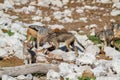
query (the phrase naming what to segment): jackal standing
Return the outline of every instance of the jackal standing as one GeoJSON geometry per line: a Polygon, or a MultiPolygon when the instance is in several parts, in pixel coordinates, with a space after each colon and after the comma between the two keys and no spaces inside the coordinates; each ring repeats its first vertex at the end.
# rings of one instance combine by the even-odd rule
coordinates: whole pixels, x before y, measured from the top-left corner
{"type": "Polygon", "coordinates": [[[27,42],[29,45],[31,37],[33,37],[37,39],[37,47],[38,49],[39,45],[44,37],[46,37],[48,34],[49,29],[48,28],[44,26],[32,25],[28,27],[27,30],[27,42]]]}

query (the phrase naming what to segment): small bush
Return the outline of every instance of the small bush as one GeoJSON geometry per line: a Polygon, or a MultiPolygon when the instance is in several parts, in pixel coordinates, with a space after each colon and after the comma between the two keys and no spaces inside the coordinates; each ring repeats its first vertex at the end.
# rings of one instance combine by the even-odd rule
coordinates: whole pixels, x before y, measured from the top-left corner
{"type": "Polygon", "coordinates": [[[15,33],[10,30],[7,31],[7,32],[9,36],[15,35],[13,34],[15,33]]]}
{"type": "Polygon", "coordinates": [[[10,36],[15,35],[13,34],[15,33],[10,30],[3,30],[3,32],[8,34],[10,36]]]}
{"type": "Polygon", "coordinates": [[[116,44],[120,44],[120,40],[116,40],[115,42],[116,44]]]}
{"type": "Polygon", "coordinates": [[[97,80],[95,78],[85,77],[78,77],[78,80],[97,80]]]}
{"type": "Polygon", "coordinates": [[[92,35],[88,36],[89,41],[90,40],[95,44],[100,44],[101,42],[99,38],[95,36],[90,36],[92,35]]]}

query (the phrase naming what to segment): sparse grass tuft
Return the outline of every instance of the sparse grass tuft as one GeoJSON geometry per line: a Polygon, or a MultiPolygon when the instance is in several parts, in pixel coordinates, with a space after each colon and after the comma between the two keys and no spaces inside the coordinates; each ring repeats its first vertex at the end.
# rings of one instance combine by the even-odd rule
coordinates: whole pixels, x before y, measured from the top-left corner
{"type": "Polygon", "coordinates": [[[78,77],[78,80],[96,80],[96,78],[84,77],[78,77]]]}
{"type": "Polygon", "coordinates": [[[89,35],[88,38],[90,40],[95,44],[100,44],[101,42],[99,38],[98,37],[89,35]]]}
{"type": "Polygon", "coordinates": [[[8,34],[10,36],[15,35],[13,34],[15,33],[10,30],[5,30],[7,31],[3,31],[3,32],[8,34]]]}
{"type": "Polygon", "coordinates": [[[10,30],[7,31],[7,32],[9,36],[15,35],[13,34],[15,33],[10,30]]]}
{"type": "Polygon", "coordinates": [[[120,44],[120,40],[116,40],[115,42],[116,44],[120,44]]]}

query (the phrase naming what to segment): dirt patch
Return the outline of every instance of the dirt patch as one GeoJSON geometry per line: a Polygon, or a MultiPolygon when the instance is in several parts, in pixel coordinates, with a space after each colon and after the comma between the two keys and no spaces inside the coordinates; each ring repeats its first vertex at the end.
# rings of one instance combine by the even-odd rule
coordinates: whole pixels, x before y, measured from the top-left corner
{"type": "Polygon", "coordinates": [[[0,3],[4,3],[4,0],[0,0],[0,3]]]}
{"type": "Polygon", "coordinates": [[[3,67],[10,67],[17,66],[24,65],[23,60],[16,57],[11,57],[0,61],[0,66],[3,67]]]}

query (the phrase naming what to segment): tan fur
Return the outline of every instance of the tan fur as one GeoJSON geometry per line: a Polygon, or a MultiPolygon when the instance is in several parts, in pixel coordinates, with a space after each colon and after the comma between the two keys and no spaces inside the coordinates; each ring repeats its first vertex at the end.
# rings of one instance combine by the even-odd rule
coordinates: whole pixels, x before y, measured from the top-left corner
{"type": "Polygon", "coordinates": [[[120,38],[120,30],[116,30],[115,28],[114,33],[114,37],[116,38],[120,38]]]}
{"type": "Polygon", "coordinates": [[[97,33],[96,34],[97,37],[102,41],[103,41],[104,45],[106,46],[110,46],[111,44],[111,42],[114,36],[114,31],[113,33],[112,29],[105,29],[107,30],[103,30],[97,33]]]}
{"type": "Polygon", "coordinates": [[[111,23],[112,29],[114,33],[114,38],[120,38],[120,24],[118,23],[111,23]]]}
{"type": "Polygon", "coordinates": [[[40,43],[41,43],[42,40],[45,35],[42,35],[41,33],[41,35],[36,31],[34,29],[28,28],[27,31],[27,38],[28,36],[27,41],[28,45],[30,42],[31,37],[33,37],[37,39],[37,48],[38,48],[40,43]]]}
{"type": "MultiPolygon", "coordinates": [[[[66,32],[60,32],[62,31],[54,33],[49,34],[49,37],[48,35],[45,39],[44,37],[44,42],[50,42],[48,43],[52,42],[53,42],[53,43],[55,46],[55,48],[59,48],[59,44],[62,42],[65,42],[66,46],[69,52],[70,50],[71,52],[70,44],[74,49],[75,50],[76,50],[76,46],[75,48],[74,43],[76,39],[73,35],[72,33],[66,32]]],[[[82,44],[80,42],[80,45],[84,48],[82,44]]]]}

